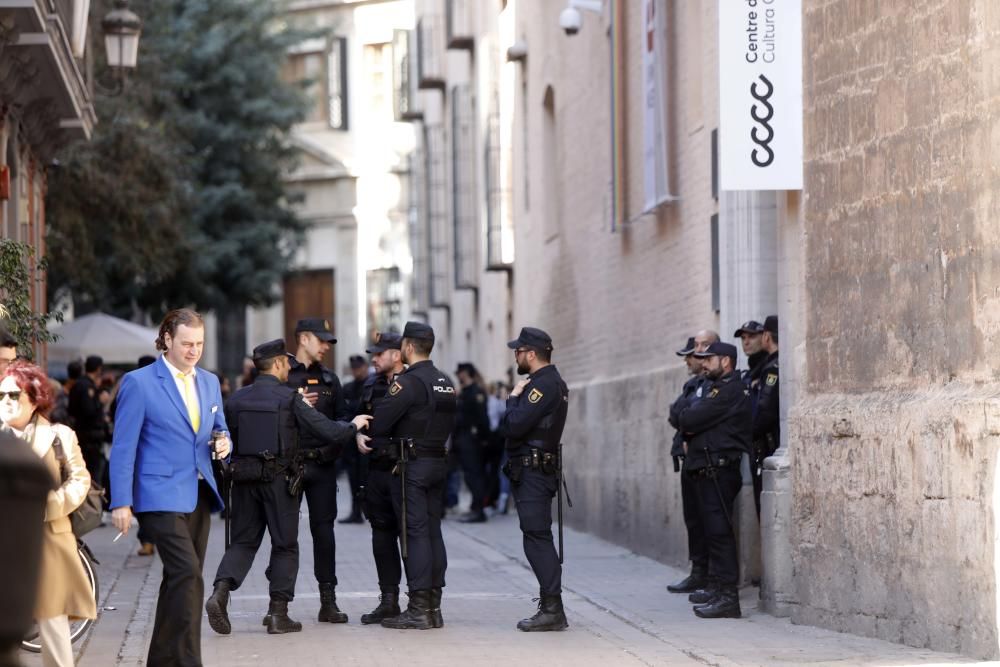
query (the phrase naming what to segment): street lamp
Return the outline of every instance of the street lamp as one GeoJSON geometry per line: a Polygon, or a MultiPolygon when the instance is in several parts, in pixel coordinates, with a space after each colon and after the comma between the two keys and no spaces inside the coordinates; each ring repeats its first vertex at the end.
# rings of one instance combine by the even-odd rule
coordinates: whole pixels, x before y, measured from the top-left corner
{"type": "Polygon", "coordinates": [[[107,60],[108,65],[124,76],[124,70],[135,68],[137,63],[138,45],[142,22],[136,14],[128,9],[128,0],[115,0],[114,7],[102,21],[102,27],[104,32],[107,60]]]}

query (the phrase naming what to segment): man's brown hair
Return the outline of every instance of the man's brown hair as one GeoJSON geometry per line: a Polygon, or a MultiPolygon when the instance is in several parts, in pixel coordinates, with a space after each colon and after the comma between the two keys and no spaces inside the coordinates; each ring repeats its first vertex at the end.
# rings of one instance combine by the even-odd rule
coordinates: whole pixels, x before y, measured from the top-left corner
{"type": "Polygon", "coordinates": [[[160,325],[158,336],[155,342],[157,350],[166,351],[165,336],[169,334],[171,338],[175,337],[178,327],[183,324],[190,327],[204,327],[204,320],[202,316],[192,309],[186,308],[181,308],[172,310],[166,314],[160,325]]]}

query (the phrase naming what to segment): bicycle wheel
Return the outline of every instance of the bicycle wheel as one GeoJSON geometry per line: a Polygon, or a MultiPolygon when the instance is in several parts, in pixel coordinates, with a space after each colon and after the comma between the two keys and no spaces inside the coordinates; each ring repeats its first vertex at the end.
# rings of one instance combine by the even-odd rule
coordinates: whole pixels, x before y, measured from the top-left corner
{"type": "MultiPolygon", "coordinates": [[[[84,567],[85,572],[94,594],[95,604],[99,606],[99,581],[96,569],[83,545],[78,547],[78,552],[84,567]]],[[[41,648],[38,629],[37,625],[33,625],[22,641],[22,649],[35,653],[39,653],[41,648]]],[[[83,619],[70,622],[70,632],[71,642],[74,643],[87,632],[93,623],[93,619],[83,619]]]]}

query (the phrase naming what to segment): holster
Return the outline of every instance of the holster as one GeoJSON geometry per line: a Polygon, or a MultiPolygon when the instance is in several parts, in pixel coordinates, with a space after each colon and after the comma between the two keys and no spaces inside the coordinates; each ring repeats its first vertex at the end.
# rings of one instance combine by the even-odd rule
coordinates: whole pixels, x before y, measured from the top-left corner
{"type": "Polygon", "coordinates": [[[304,461],[312,461],[321,465],[327,464],[335,461],[338,457],[341,449],[339,445],[327,445],[322,447],[300,449],[299,458],[304,461]]]}
{"type": "Polygon", "coordinates": [[[239,457],[233,459],[230,467],[233,483],[269,482],[274,480],[277,472],[277,466],[275,462],[256,457],[239,457]]]}
{"type": "Polygon", "coordinates": [[[304,482],[304,468],[301,463],[293,463],[288,470],[287,483],[287,489],[289,494],[294,497],[298,497],[302,493],[304,482]]]}

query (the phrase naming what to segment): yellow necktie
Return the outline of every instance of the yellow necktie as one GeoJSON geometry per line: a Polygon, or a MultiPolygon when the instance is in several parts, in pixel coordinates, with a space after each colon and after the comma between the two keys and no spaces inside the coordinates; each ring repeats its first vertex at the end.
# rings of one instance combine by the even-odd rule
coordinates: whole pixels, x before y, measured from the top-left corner
{"type": "Polygon", "coordinates": [[[182,379],[185,391],[183,397],[194,432],[197,433],[200,427],[200,416],[194,395],[194,390],[192,386],[192,375],[188,374],[178,373],[178,378],[182,379]]]}

